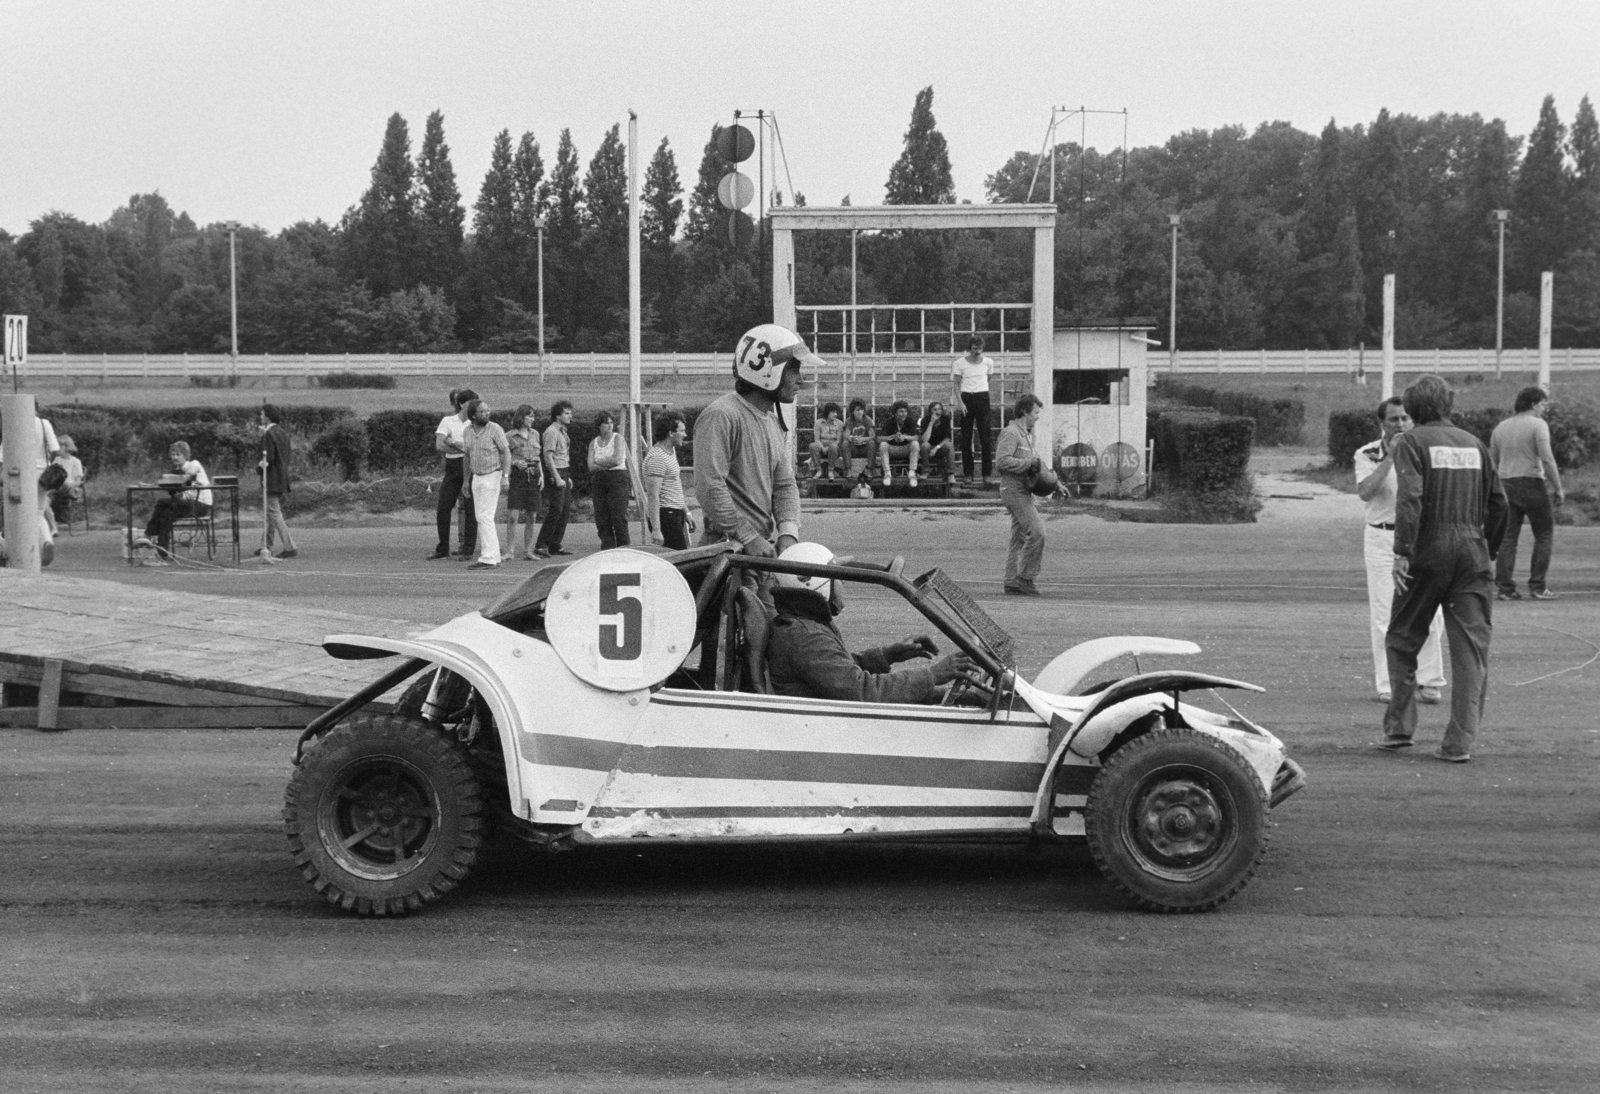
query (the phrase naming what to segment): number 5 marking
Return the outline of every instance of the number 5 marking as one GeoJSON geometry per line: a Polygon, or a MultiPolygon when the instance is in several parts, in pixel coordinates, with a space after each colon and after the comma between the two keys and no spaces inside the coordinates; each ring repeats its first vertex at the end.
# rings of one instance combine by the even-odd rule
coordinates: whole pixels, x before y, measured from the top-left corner
{"type": "Polygon", "coordinates": [[[636,597],[619,597],[618,592],[620,588],[642,586],[641,573],[608,573],[600,575],[599,600],[599,615],[621,615],[621,624],[603,623],[599,625],[599,653],[602,659],[614,661],[638,660],[642,653],[642,601],[636,597]]]}

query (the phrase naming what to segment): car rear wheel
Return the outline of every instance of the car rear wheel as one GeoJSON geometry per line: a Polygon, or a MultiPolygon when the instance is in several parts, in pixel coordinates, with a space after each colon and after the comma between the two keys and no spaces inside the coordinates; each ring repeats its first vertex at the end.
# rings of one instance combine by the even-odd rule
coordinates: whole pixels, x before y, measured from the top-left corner
{"type": "Polygon", "coordinates": [[[1266,798],[1245,758],[1224,742],[1186,728],[1167,728],[1134,739],[1111,756],[1091,786],[1086,806],[1085,825],[1089,847],[1102,873],[1137,906],[1162,912],[1191,912],[1212,909],[1242,890],[1263,859],[1267,845],[1266,798]]]}
{"type": "Polygon", "coordinates": [[[304,877],[330,902],[361,915],[403,915],[443,896],[466,878],[477,859],[483,839],[483,793],[465,748],[422,721],[398,715],[365,715],[335,727],[307,751],[287,787],[283,817],[293,856],[304,877]]]}

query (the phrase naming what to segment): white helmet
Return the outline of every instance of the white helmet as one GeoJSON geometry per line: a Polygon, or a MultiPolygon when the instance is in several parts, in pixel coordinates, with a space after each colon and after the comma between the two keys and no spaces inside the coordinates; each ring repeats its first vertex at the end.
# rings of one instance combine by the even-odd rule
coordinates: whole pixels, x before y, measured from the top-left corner
{"type": "Polygon", "coordinates": [[[786,328],[775,324],[763,324],[748,330],[740,340],[735,352],[735,375],[766,391],[774,391],[779,388],[786,365],[796,361],[816,367],[823,366],[823,361],[812,353],[798,335],[786,328]]]}
{"type": "MultiPolygon", "coordinates": [[[[821,565],[831,565],[835,563],[835,557],[832,551],[822,544],[813,542],[797,542],[777,556],[779,561],[821,565]]],[[[833,581],[826,577],[779,573],[774,575],[777,588],[809,591],[827,600],[831,599],[833,581]]]]}

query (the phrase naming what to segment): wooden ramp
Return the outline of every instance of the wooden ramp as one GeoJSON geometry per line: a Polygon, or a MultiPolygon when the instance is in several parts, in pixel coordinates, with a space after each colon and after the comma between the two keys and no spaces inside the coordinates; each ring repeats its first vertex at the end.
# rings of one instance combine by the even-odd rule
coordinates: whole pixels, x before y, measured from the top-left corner
{"type": "Polygon", "coordinates": [[[374,679],[381,670],[374,662],[333,660],[320,647],[325,635],[349,631],[401,638],[422,629],[414,624],[253,600],[142,589],[115,582],[29,574],[0,567],[0,684],[4,685],[5,705],[0,705],[0,727],[36,727],[40,729],[299,727],[374,679]]]}

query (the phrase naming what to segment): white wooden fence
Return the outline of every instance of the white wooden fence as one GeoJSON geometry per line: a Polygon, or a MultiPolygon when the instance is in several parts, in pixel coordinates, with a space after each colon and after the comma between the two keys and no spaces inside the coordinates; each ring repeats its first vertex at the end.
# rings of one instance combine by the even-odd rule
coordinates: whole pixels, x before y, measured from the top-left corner
{"type": "MultiPolygon", "coordinates": [[[[124,382],[238,378],[251,381],[311,380],[335,371],[386,375],[411,379],[515,379],[523,382],[556,383],[625,377],[629,367],[627,354],[548,354],[541,360],[537,354],[349,354],[241,355],[235,363],[225,354],[33,354],[19,372],[23,379],[39,382],[62,380],[124,382]]],[[[1177,374],[1330,374],[1354,376],[1362,366],[1368,374],[1382,373],[1381,353],[1350,351],[1181,351],[1175,358],[1177,374]]],[[[829,359],[843,370],[848,381],[860,382],[867,374],[893,379],[947,375],[950,357],[884,353],[829,359]]],[[[1494,350],[1481,350],[1403,350],[1396,353],[1397,372],[1496,373],[1494,350]]],[[[731,363],[728,354],[643,354],[642,373],[647,382],[728,375],[731,363]]],[[[1553,373],[1600,371],[1600,349],[1554,349],[1551,362],[1553,373]]],[[[1538,350],[1521,348],[1504,351],[1500,371],[1518,374],[1537,370],[1538,350]]],[[[1172,373],[1168,356],[1156,350],[1147,357],[1152,375],[1172,373]]]]}

